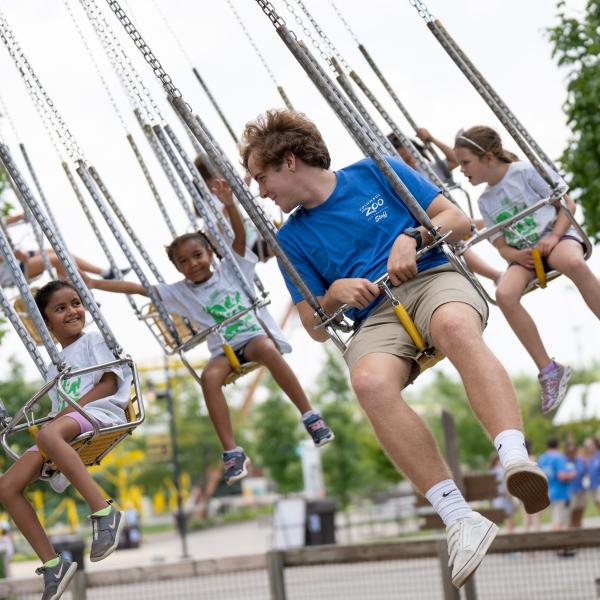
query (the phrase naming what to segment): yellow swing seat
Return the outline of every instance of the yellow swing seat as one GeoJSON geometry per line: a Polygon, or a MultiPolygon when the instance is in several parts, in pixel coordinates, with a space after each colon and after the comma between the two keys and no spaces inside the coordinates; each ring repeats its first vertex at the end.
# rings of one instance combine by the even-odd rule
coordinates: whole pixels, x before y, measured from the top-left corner
{"type": "MultiPolygon", "coordinates": [[[[164,347],[168,349],[171,353],[177,351],[178,345],[171,334],[163,321],[160,317],[154,303],[148,303],[142,310],[142,319],[151,321],[151,327],[155,335],[161,340],[164,347]]],[[[184,343],[193,337],[192,333],[182,317],[180,315],[171,313],[170,315],[175,325],[177,331],[180,337],[181,342],[184,343]]]]}

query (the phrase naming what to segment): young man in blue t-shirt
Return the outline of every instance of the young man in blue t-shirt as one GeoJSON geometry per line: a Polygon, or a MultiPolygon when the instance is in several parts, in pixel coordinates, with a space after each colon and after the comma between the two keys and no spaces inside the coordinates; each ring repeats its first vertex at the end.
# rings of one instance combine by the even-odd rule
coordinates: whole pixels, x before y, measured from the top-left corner
{"type": "MultiPolygon", "coordinates": [[[[426,424],[402,399],[401,390],[419,374],[415,361],[417,350],[373,280],[388,272],[394,293],[410,313],[425,340],[447,356],[460,373],[473,409],[497,447],[509,492],[522,500],[528,512],[536,512],[548,506],[547,481],[542,471],[528,460],[516,396],[507,373],[483,342],[481,333],[487,318],[487,305],[464,277],[453,271],[440,251],[429,252],[417,262],[416,251],[430,241],[428,231],[416,221],[371,159],[364,159],[336,172],[330,171],[330,155],[316,126],[299,112],[272,110],[246,126],[242,155],[245,167],[258,184],[261,197],[268,197],[286,213],[293,212],[277,236],[282,247],[322,307],[329,315],[344,303],[353,307],[347,316],[362,323],[344,355],[349,368],[353,388],[381,444],[392,461],[428,499],[447,526],[453,584],[460,587],[479,565],[496,533],[498,527],[470,509],[453,481],[426,424]]],[[[469,231],[469,220],[430,183],[399,160],[389,157],[388,162],[441,232],[452,230],[453,240],[459,240],[469,231]]],[[[318,323],[313,310],[284,272],[285,281],[306,330],[312,338],[323,343],[327,338],[326,331],[313,329],[318,323]]]]}
{"type": "Polygon", "coordinates": [[[545,473],[548,479],[549,485],[549,494],[552,510],[552,525],[555,530],[567,529],[569,525],[569,513],[570,483],[577,475],[574,465],[570,465],[566,457],[559,449],[559,444],[557,438],[549,438],[547,442],[547,450],[538,458],[538,463],[545,473]]]}

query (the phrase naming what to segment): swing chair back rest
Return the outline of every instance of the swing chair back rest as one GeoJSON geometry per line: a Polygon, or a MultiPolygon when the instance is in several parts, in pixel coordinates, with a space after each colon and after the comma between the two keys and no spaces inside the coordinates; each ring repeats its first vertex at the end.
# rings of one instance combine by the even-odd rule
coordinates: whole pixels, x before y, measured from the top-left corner
{"type": "MultiPolygon", "coordinates": [[[[154,303],[151,302],[144,306],[138,315],[138,319],[144,321],[148,324],[150,330],[167,354],[173,354],[177,348],[177,344],[162,319],[161,319],[154,303]]],[[[180,315],[171,313],[170,315],[174,323],[181,340],[186,342],[194,336],[194,335],[185,321],[180,315]]]]}
{"type": "MultiPolygon", "coordinates": [[[[43,342],[40,334],[36,326],[27,309],[25,302],[19,294],[13,302],[13,308],[20,318],[23,324],[37,346],[42,346],[43,342]]],[[[34,287],[30,289],[33,296],[37,292],[38,288],[34,287]]],[[[50,333],[52,339],[56,342],[54,336],[50,333]]]]}
{"type": "MultiPolygon", "coordinates": [[[[46,384],[20,409],[1,434],[0,440],[5,451],[16,460],[21,456],[8,445],[8,436],[51,421],[55,417],[47,416],[36,419],[27,419],[27,412],[31,411],[47,394],[55,385],[60,397],[71,407],[89,421],[92,426],[92,431],[81,434],[71,441],[71,445],[79,454],[83,463],[87,466],[97,465],[113,448],[145,420],[145,411],[136,365],[130,357],[124,357],[102,364],[77,370],[65,369],[52,380],[46,384]],[[99,370],[105,370],[111,366],[124,365],[129,367],[131,371],[133,388],[131,397],[125,409],[126,423],[99,427],[97,423],[86,410],[62,391],[61,386],[63,379],[99,370]],[[20,423],[24,418],[26,423],[20,423]]],[[[57,470],[56,469],[49,460],[43,470],[45,478],[57,470]]]]}

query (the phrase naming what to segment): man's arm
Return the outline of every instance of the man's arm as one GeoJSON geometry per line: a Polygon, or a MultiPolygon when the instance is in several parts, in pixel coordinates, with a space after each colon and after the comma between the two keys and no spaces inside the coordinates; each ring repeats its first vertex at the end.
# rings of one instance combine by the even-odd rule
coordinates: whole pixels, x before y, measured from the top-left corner
{"type": "MultiPolygon", "coordinates": [[[[345,303],[354,308],[364,309],[380,295],[380,288],[367,279],[357,278],[338,279],[330,286],[325,295],[317,298],[318,302],[327,314],[331,314],[345,303]]],[[[312,339],[324,343],[329,337],[324,329],[315,330],[315,326],[321,323],[320,319],[314,315],[314,310],[307,301],[301,300],[296,305],[302,324],[312,339]]]]}
{"type": "MultiPolygon", "coordinates": [[[[439,233],[443,234],[451,230],[450,241],[455,242],[464,238],[470,232],[470,222],[468,218],[462,211],[446,198],[439,193],[430,204],[426,211],[434,226],[439,226],[439,233]]],[[[391,282],[395,287],[417,275],[416,254],[417,241],[407,235],[400,234],[395,240],[390,253],[387,267],[391,282]]],[[[421,232],[422,246],[426,246],[432,239],[429,232],[421,225],[417,229],[421,232]]]]}

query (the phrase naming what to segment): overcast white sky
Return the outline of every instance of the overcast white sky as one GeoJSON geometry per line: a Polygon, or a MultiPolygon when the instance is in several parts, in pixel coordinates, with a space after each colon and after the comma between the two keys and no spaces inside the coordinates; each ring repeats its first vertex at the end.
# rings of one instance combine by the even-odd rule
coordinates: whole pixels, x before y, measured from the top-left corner
{"type": "MultiPolygon", "coordinates": [[[[125,139],[125,131],[113,111],[61,1],[55,0],[0,0],[0,5],[30,61],[90,161],[98,168],[119,204],[169,281],[178,277],[161,250],[170,239],[125,139]]],[[[561,106],[565,98],[565,75],[556,68],[544,30],[555,22],[555,0],[430,0],[429,6],[551,157],[559,157],[568,134],[561,106]]],[[[156,0],[130,0],[125,4],[153,50],[195,111],[199,113],[234,161],[238,162],[233,143],[193,76],[189,64],[154,7],[160,6],[193,63],[201,73],[236,131],[241,132],[244,124],[264,110],[281,104],[275,88],[224,1],[156,0]]],[[[408,1],[348,0],[338,1],[350,25],[378,63],[415,119],[442,139],[451,141],[457,129],[480,123],[498,126],[493,115],[435,40],[408,1]]],[[[0,93],[22,141],[26,144],[72,251],[103,264],[104,260],[60,168],[59,162],[4,48],[0,53],[3,86],[0,93]]],[[[284,86],[294,106],[312,117],[323,131],[336,169],[362,157],[355,145],[280,40],[268,20],[253,0],[233,0],[280,84],[284,86]]],[[[570,283],[562,277],[545,290],[533,293],[524,301],[537,320],[549,350],[560,360],[576,366],[598,360],[598,324],[570,283]]],[[[132,315],[124,297],[99,292],[102,308],[123,346],[139,361],[160,361],[160,349],[148,332],[132,315]]],[[[325,1],[304,0],[350,65],[367,80],[403,129],[410,130],[371,74],[350,36],[325,1]]],[[[137,129],[125,97],[105,61],[77,2],[69,0],[81,21],[131,132],[138,139],[177,225],[186,227],[182,212],[137,129]]],[[[497,310],[493,309],[485,338],[511,373],[535,373],[535,368],[497,310]]],[[[304,381],[309,383],[323,356],[318,344],[311,342],[296,321],[290,335],[295,350],[290,359],[304,381]]],[[[174,120],[151,71],[101,0],[100,3],[169,121],[174,120]]],[[[280,316],[285,310],[289,298],[275,264],[261,265],[259,271],[271,293],[273,315],[280,316]]],[[[14,332],[0,346],[2,361],[14,354],[29,362],[14,332]]],[[[4,118],[1,133],[17,154],[14,134],[4,118]]],[[[279,1],[274,4],[301,39],[305,37],[279,1]]],[[[576,11],[584,8],[585,0],[567,0],[568,8],[576,11]]],[[[491,245],[483,253],[500,264],[491,245]]],[[[596,273],[600,262],[594,256],[591,263],[596,273]]],[[[508,148],[515,146],[501,129],[508,148]]],[[[432,376],[426,374],[417,385],[421,385],[432,376]]],[[[469,189],[476,196],[481,190],[469,189]]]]}

